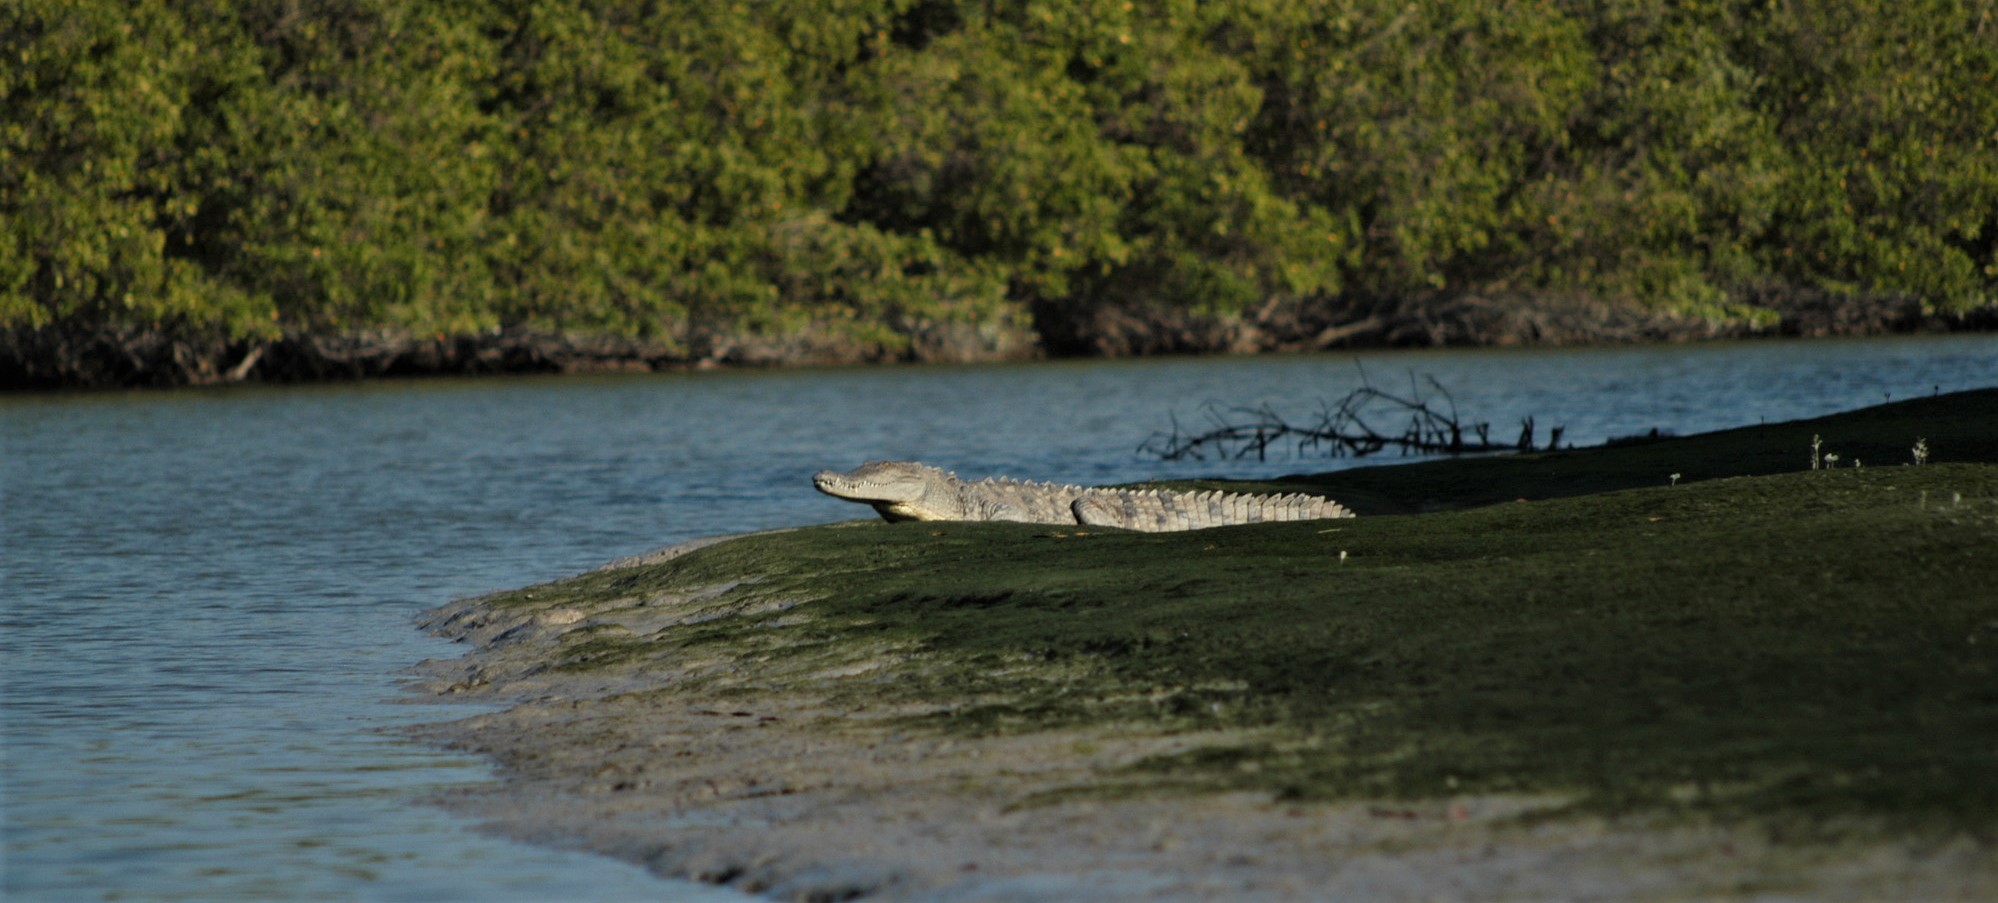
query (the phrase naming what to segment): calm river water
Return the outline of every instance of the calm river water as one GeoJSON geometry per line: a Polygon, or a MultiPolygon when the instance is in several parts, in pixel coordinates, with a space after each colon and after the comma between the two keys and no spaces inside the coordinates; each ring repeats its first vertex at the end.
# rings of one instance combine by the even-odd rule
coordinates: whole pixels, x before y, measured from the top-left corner
{"type": "Polygon", "coordinates": [[[1509,437],[1528,414],[1580,445],[1658,427],[1680,433],[1816,415],[1909,396],[1998,384],[1998,337],[1972,336],[1590,350],[1434,352],[976,367],[815,370],[0,397],[4,589],[0,596],[0,892],[7,899],[724,900],[736,895],[652,878],[625,864],[492,839],[421,801],[443,788],[490,779],[480,762],[403,741],[394,727],[471,713],[402,692],[397,671],[456,650],[413,629],[418,612],[453,598],[553,578],[690,537],[865,516],[869,512],[813,493],[809,474],[874,458],[918,458],[967,472],[1093,483],[1188,475],[1256,476],[1353,465],[1352,461],[1158,463],[1134,452],[1155,429],[1199,420],[1201,403],[1270,404],[1303,420],[1365,379],[1389,389],[1429,376],[1450,389],[1460,410],[1509,437]]]}

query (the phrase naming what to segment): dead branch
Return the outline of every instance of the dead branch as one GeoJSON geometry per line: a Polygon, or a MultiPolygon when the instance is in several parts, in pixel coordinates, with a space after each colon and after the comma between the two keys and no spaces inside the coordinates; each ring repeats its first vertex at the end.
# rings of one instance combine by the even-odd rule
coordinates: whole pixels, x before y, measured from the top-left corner
{"type": "MultiPolygon", "coordinates": [[[[1510,444],[1491,440],[1489,422],[1463,423],[1449,393],[1431,377],[1424,378],[1441,403],[1434,405],[1411,376],[1412,392],[1405,397],[1367,385],[1351,391],[1335,405],[1322,404],[1315,422],[1308,425],[1293,424],[1269,406],[1220,408],[1210,405],[1203,409],[1209,428],[1198,432],[1186,431],[1174,415],[1169,432],[1154,432],[1137,451],[1166,460],[1221,458],[1266,460],[1272,448],[1288,447],[1296,456],[1315,455],[1364,457],[1392,448],[1403,454],[1464,454],[1535,450],[1535,425],[1532,417],[1524,418],[1518,440],[1510,444]]],[[[1559,444],[1563,428],[1552,429],[1548,449],[1559,444]]]]}

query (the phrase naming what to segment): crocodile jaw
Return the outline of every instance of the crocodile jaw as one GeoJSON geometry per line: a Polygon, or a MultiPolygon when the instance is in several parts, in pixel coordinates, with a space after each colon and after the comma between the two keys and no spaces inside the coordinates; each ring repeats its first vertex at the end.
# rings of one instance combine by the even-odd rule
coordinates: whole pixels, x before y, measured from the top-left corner
{"type": "Polygon", "coordinates": [[[869,504],[888,521],[932,520],[949,519],[949,514],[933,510],[925,503],[936,480],[930,469],[897,462],[870,462],[851,472],[821,471],[813,477],[815,489],[840,499],[869,504]]]}

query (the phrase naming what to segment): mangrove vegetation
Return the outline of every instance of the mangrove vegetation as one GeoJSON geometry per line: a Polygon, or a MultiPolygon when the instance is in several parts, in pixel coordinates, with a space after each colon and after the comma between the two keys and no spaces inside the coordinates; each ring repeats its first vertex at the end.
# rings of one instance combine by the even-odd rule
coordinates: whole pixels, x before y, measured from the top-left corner
{"type": "Polygon", "coordinates": [[[1989,324],[1998,300],[1998,10],[1987,0],[1789,2],[1274,0],[774,0],[703,3],[414,0],[0,0],[0,383],[20,385],[301,377],[424,369],[915,359],[1327,347],[1347,343],[1562,341],[1989,324]]]}

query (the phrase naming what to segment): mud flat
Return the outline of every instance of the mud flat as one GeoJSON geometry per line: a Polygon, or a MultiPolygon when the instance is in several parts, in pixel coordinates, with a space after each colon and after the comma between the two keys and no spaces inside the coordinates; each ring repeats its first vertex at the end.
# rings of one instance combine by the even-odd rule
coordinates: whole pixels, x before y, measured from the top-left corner
{"type": "Polygon", "coordinates": [[[1810,421],[1593,449],[1353,470],[1279,484],[1329,494],[1362,512],[1356,520],[1152,534],[1008,524],[841,524],[761,534],[663,551],[558,582],[450,604],[429,614],[427,628],[467,643],[465,657],[425,665],[423,691],[511,704],[506,710],[424,729],[428,740],[492,757],[505,780],[444,802],[520,839],[616,855],[659,871],[783,899],[1037,900],[1998,899],[1998,463],[1998,390],[1916,400],[1810,421]]]}

